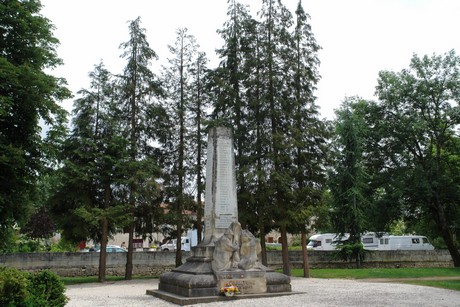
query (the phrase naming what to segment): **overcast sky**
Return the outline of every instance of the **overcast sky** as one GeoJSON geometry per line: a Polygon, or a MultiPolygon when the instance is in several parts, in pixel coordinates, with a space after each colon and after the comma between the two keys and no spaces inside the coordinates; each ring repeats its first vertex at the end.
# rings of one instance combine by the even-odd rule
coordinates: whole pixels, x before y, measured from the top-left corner
{"type": "MultiPolygon", "coordinates": [[[[423,55],[442,54],[454,49],[460,54],[460,1],[456,0],[302,0],[303,8],[311,17],[310,21],[315,38],[322,49],[319,53],[321,78],[316,94],[322,117],[334,118],[334,111],[347,96],[358,96],[373,100],[378,72],[382,70],[398,71],[407,67],[413,54],[423,55]]],[[[141,26],[145,29],[150,46],[159,56],[156,66],[166,63],[169,54],[166,46],[175,42],[177,28],[187,27],[190,34],[195,36],[200,47],[211,61],[210,67],[214,68],[219,63],[214,51],[224,43],[215,30],[222,28],[227,18],[227,0],[42,0],[43,8],[42,15],[50,19],[56,28],[54,34],[61,42],[57,51],[64,64],[53,72],[56,76],[63,77],[68,81],[69,89],[74,93],[89,86],[88,74],[102,59],[109,72],[120,73],[125,63],[119,57],[122,51],[118,49],[119,44],[128,40],[128,22],[141,16],[141,26]]],[[[241,0],[240,2],[249,5],[255,18],[263,0],[241,0]]],[[[298,0],[281,0],[294,13],[298,0]]],[[[72,100],[64,103],[64,107],[70,111],[72,107],[72,100]]]]}

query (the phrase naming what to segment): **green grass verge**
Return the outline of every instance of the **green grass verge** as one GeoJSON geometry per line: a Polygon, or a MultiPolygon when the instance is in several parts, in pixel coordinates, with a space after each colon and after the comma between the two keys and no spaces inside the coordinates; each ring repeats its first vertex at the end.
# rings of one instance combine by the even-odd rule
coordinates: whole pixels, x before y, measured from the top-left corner
{"type": "MultiPolygon", "coordinates": [[[[394,268],[385,268],[383,269],[372,268],[368,269],[314,269],[310,270],[310,276],[314,278],[331,278],[354,279],[390,279],[394,282],[406,283],[415,285],[428,286],[453,290],[460,291],[460,280],[442,280],[443,277],[449,278],[452,277],[460,277],[460,268],[394,268]],[[440,280],[416,280],[419,278],[424,278],[426,277],[436,277],[440,280]],[[404,280],[406,279],[413,279],[411,280],[404,280]]],[[[290,274],[295,277],[303,277],[303,269],[293,269],[290,274]]]]}
{"type": "Polygon", "coordinates": [[[460,291],[460,280],[438,280],[434,281],[430,280],[431,281],[419,280],[421,281],[414,280],[410,280],[412,281],[402,281],[402,283],[410,284],[415,285],[426,286],[440,288],[448,289],[458,291],[460,291]]]}
{"type": "MultiPolygon", "coordinates": [[[[460,268],[372,268],[368,269],[313,269],[309,271],[312,278],[334,278],[357,279],[366,279],[387,278],[391,279],[404,278],[439,277],[460,277],[460,268]]],[[[297,277],[303,277],[303,269],[293,269],[291,275],[297,277]]]]}
{"type": "MultiPolygon", "coordinates": [[[[98,277],[96,276],[88,276],[84,277],[61,277],[61,279],[65,285],[83,284],[86,283],[97,283],[98,281],[98,277]]],[[[106,282],[111,282],[124,280],[124,276],[106,276],[106,282]]],[[[159,277],[145,276],[133,276],[133,279],[154,279],[159,277]]]]}

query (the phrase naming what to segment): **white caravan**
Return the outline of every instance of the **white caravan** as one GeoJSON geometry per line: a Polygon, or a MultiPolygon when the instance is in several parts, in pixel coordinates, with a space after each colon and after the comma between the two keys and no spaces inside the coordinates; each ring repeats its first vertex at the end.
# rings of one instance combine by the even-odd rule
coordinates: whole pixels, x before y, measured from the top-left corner
{"type": "MultiPolygon", "coordinates": [[[[181,250],[184,251],[191,251],[191,248],[197,245],[198,244],[197,231],[198,230],[195,229],[187,231],[187,236],[181,237],[181,250]]],[[[173,239],[166,243],[160,246],[161,251],[175,251],[176,249],[177,243],[177,239],[173,239]]]]}
{"type": "MultiPolygon", "coordinates": [[[[417,235],[394,236],[384,233],[381,235],[371,232],[363,234],[361,238],[364,249],[369,250],[434,250],[434,247],[425,236],[417,235]]],[[[317,234],[310,237],[306,248],[309,250],[328,251],[337,249],[337,243],[339,239],[336,233],[327,233],[323,234],[317,234]]],[[[347,234],[340,240],[345,240],[349,238],[349,234],[347,234]]]]}
{"type": "Polygon", "coordinates": [[[434,250],[434,246],[430,243],[426,236],[416,235],[405,235],[403,236],[385,235],[378,237],[374,234],[368,234],[362,236],[362,241],[365,249],[370,250],[434,250]]]}
{"type": "MultiPolygon", "coordinates": [[[[316,250],[325,251],[336,250],[336,246],[339,239],[338,235],[334,233],[327,233],[323,234],[318,234],[314,235],[309,238],[309,242],[307,245],[307,250],[316,250]]],[[[346,240],[348,238],[348,234],[344,234],[346,235],[342,238],[342,240],[346,240]]]]}

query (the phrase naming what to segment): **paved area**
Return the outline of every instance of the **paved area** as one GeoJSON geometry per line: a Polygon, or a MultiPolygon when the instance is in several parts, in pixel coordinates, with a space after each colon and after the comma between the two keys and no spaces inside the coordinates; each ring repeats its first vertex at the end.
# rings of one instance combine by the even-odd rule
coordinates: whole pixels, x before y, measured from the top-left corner
{"type": "MultiPolygon", "coordinates": [[[[443,306],[460,307],[460,292],[456,291],[388,282],[381,281],[373,282],[353,280],[302,278],[292,278],[291,284],[294,291],[303,293],[273,298],[250,299],[194,305],[192,306],[236,306],[240,307],[249,306],[278,307],[287,306],[291,307],[298,306],[326,307],[367,306],[402,306],[406,307],[443,306]]],[[[158,280],[144,280],[121,281],[115,282],[74,285],[68,286],[66,293],[70,300],[67,306],[71,307],[92,306],[126,306],[130,307],[151,306],[159,307],[168,306],[178,306],[146,294],[146,289],[158,289],[158,280]]]]}

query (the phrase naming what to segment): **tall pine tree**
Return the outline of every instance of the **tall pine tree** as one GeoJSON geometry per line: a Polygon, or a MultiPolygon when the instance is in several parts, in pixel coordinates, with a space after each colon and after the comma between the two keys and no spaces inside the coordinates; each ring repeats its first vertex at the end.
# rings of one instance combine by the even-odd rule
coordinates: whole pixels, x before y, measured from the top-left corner
{"type": "Polygon", "coordinates": [[[130,162],[126,170],[128,175],[127,182],[129,192],[127,209],[131,216],[131,222],[128,228],[129,237],[128,242],[128,253],[126,266],[125,279],[131,279],[133,266],[132,262],[133,258],[133,240],[135,229],[135,223],[136,209],[139,204],[139,181],[146,176],[150,177],[151,174],[144,174],[145,167],[154,165],[157,162],[149,157],[154,153],[151,130],[149,126],[152,120],[152,101],[153,97],[160,95],[162,90],[157,79],[149,67],[152,60],[157,59],[157,55],[150,47],[145,34],[145,29],[141,27],[141,21],[139,17],[129,23],[129,40],[120,45],[120,49],[123,50],[121,57],[125,59],[127,63],[122,74],[120,84],[121,92],[120,99],[122,114],[125,115],[121,124],[125,128],[124,135],[129,141],[128,149],[130,162]]]}

